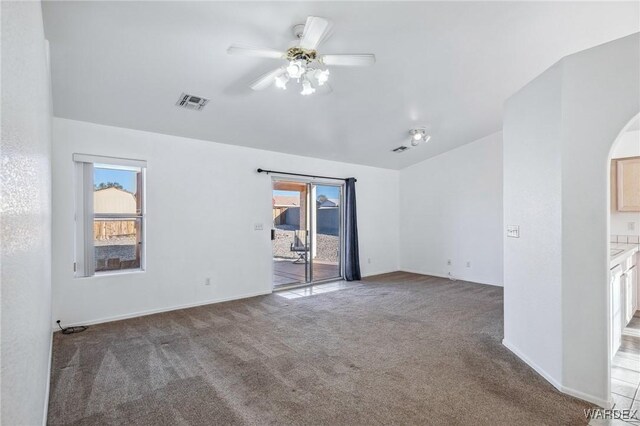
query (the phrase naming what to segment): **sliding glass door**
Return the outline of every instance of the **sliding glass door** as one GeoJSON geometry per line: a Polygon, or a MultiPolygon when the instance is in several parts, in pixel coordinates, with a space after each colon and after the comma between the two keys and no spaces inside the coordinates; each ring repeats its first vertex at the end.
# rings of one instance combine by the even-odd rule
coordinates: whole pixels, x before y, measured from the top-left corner
{"type": "Polygon", "coordinates": [[[274,179],[272,192],[273,214],[273,226],[271,234],[273,250],[273,283],[275,288],[287,287],[329,280],[340,279],[342,275],[342,254],[343,238],[342,185],[322,184],[299,180],[298,181],[274,179]]]}
{"type": "Polygon", "coordinates": [[[311,216],[311,275],[312,281],[322,281],[341,277],[342,217],[342,186],[312,184],[310,188],[313,202],[311,216]]]}

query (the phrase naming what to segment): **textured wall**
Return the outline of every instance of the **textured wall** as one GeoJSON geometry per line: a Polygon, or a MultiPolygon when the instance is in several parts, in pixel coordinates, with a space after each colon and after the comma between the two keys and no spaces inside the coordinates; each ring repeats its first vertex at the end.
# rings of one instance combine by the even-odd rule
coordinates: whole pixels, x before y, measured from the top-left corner
{"type": "Polygon", "coordinates": [[[400,236],[400,266],[402,270],[445,277],[449,273],[460,279],[494,285],[502,285],[502,133],[496,133],[486,137],[404,169],[400,173],[400,203],[401,207],[400,236]],[[453,264],[446,265],[450,258],[453,264]]]}
{"type": "Polygon", "coordinates": [[[561,154],[561,104],[562,64],[557,64],[523,88],[506,103],[503,130],[503,145],[504,187],[503,198],[505,226],[515,225],[520,227],[520,238],[508,238],[503,231],[504,253],[504,344],[522,357],[540,373],[559,387],[562,371],[561,296],[561,235],[562,231],[561,154]]]}
{"type": "Polygon", "coordinates": [[[569,392],[602,398],[609,398],[610,372],[608,367],[609,347],[609,234],[608,230],[609,192],[609,157],[614,143],[623,129],[640,111],[640,32],[630,36],[583,51],[565,58],[562,94],[562,217],[562,323],[563,385],[569,392]]]}
{"type": "Polygon", "coordinates": [[[1,239],[1,423],[5,425],[34,425],[43,423],[48,382],[51,334],[51,285],[50,266],[51,248],[50,93],[40,2],[2,2],[2,104],[1,181],[2,210],[1,239]]]}
{"type": "Polygon", "coordinates": [[[255,173],[258,168],[331,176],[356,176],[357,187],[360,251],[363,274],[368,275],[398,270],[398,171],[317,159],[153,133],[54,118],[53,123],[54,152],[53,157],[54,192],[53,239],[54,318],[71,323],[100,321],[200,303],[208,303],[270,292],[272,287],[272,244],[269,236],[272,219],[272,185],[270,176],[255,173]],[[147,160],[146,206],[147,210],[146,272],[142,273],[120,274],[77,279],[73,277],[74,225],[73,173],[72,152],[147,160]],[[253,230],[256,223],[263,224],[263,230],[253,230]],[[211,278],[211,285],[205,285],[206,278],[211,278]]]}
{"type": "Polygon", "coordinates": [[[564,392],[603,405],[610,399],[608,358],[610,317],[608,212],[610,203],[608,181],[610,154],[614,143],[624,128],[640,112],[640,34],[637,33],[564,58],[509,99],[505,106],[504,133],[504,225],[520,225],[520,239],[504,238],[504,308],[505,344],[564,392]]]}

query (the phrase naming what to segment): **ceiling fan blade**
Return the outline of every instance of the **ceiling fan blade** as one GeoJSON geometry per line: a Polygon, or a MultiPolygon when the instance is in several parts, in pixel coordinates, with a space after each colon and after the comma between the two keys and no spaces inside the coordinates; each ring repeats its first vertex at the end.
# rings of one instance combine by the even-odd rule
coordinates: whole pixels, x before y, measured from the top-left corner
{"type": "Polygon", "coordinates": [[[374,54],[329,54],[327,55],[322,55],[321,60],[325,65],[338,66],[369,66],[374,64],[376,60],[374,54]]]}
{"type": "Polygon", "coordinates": [[[233,55],[268,58],[278,59],[282,59],[286,53],[273,49],[265,48],[258,48],[246,46],[235,45],[231,45],[227,50],[227,54],[233,55]]]}
{"type": "Polygon", "coordinates": [[[302,39],[300,41],[299,46],[305,49],[315,50],[328,34],[331,28],[331,23],[327,20],[319,17],[309,16],[306,21],[305,27],[304,27],[302,39]]]}
{"type": "Polygon", "coordinates": [[[252,83],[251,82],[250,88],[255,91],[263,90],[267,88],[272,85],[276,77],[280,76],[286,71],[284,67],[281,67],[264,74],[252,83]]]}

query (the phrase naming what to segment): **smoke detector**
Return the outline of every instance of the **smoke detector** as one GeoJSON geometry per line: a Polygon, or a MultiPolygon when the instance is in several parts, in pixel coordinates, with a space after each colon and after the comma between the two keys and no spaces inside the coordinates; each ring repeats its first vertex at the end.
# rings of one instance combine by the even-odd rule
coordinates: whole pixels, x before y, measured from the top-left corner
{"type": "Polygon", "coordinates": [[[188,109],[199,111],[203,109],[205,105],[209,102],[209,99],[204,98],[199,96],[190,95],[188,94],[182,93],[180,97],[176,103],[176,107],[177,106],[188,109]]]}

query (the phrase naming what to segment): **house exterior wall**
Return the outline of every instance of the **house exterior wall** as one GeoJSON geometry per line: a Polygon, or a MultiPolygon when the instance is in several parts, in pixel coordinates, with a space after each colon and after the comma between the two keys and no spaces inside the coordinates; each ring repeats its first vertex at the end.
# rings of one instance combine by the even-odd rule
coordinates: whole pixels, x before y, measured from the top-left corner
{"type": "Polygon", "coordinates": [[[136,215],[136,199],[134,195],[126,191],[115,188],[102,189],[94,192],[94,213],[101,213],[131,214],[136,215]]]}

